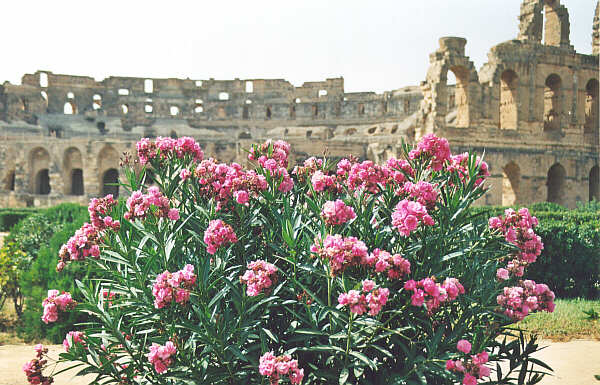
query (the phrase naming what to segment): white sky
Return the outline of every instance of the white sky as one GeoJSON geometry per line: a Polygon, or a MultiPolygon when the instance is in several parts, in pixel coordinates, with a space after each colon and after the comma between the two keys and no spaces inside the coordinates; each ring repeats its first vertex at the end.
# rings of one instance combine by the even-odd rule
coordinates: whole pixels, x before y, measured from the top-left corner
{"type": "MultiPolygon", "coordinates": [[[[110,75],[163,78],[170,77],[201,79],[285,78],[298,86],[303,82],[323,80],[327,77],[344,77],[346,91],[384,91],[417,84],[424,80],[428,64],[428,55],[438,47],[437,39],[442,36],[462,36],[468,39],[466,50],[478,69],[486,60],[490,46],[517,37],[520,0],[249,0],[171,0],[167,1],[109,0],[92,1],[86,0],[2,0],[0,83],[6,80],[18,85],[22,75],[41,69],[65,74],[94,76],[98,81],[110,75]]],[[[596,0],[562,0],[569,10],[571,25],[571,42],[579,53],[591,53],[592,21],[596,0]]]]}

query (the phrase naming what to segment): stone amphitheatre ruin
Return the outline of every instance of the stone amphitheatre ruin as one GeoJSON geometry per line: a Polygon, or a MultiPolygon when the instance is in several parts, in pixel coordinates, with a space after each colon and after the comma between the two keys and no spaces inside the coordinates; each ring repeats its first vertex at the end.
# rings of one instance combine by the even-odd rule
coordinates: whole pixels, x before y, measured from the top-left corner
{"type": "Polygon", "coordinates": [[[599,175],[599,8],[597,4],[593,24],[593,54],[577,54],[569,39],[570,23],[567,9],[557,0],[524,0],[521,6],[518,38],[493,46],[488,55],[489,61],[478,72],[465,53],[466,40],[458,37],[444,37],[439,40],[439,48],[431,54],[426,80],[419,85],[377,94],[372,92],[345,93],[343,77],[305,83],[298,88],[283,79],[207,80],[110,77],[98,82],[93,77],[61,75],[43,71],[22,76],[22,85],[4,84],[0,86],[0,207],[45,206],[67,201],[86,203],[90,197],[115,192],[121,154],[134,148],[136,141],[143,136],[192,136],[202,144],[206,154],[224,161],[241,161],[250,144],[269,138],[285,139],[291,143],[296,161],[310,155],[321,155],[326,148],[329,157],[341,157],[352,153],[363,159],[381,161],[398,154],[402,140],[412,143],[428,132],[449,138],[454,153],[471,149],[484,152],[491,169],[490,190],[482,204],[499,205],[548,201],[574,207],[577,203],[600,198],[599,175]],[[447,85],[448,70],[456,76],[456,86],[447,85]]]}

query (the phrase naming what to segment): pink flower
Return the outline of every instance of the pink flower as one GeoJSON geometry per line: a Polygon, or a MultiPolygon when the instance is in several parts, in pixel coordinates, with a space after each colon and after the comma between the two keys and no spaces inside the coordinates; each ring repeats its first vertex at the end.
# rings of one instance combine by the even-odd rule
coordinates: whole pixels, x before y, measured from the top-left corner
{"type": "Polygon", "coordinates": [[[149,362],[153,364],[154,368],[157,373],[164,373],[173,362],[173,357],[176,353],[176,348],[172,341],[167,341],[165,345],[163,346],[153,343],[150,347],[150,351],[147,355],[149,362]]]}
{"type": "Polygon", "coordinates": [[[287,374],[292,384],[300,384],[304,375],[304,371],[298,367],[298,360],[291,360],[291,356],[287,355],[282,355],[277,357],[271,352],[267,352],[260,357],[259,362],[259,374],[269,377],[270,383],[275,384],[279,383],[280,376],[287,374]]]}
{"type": "Polygon", "coordinates": [[[152,291],[154,298],[154,304],[157,309],[160,309],[170,305],[174,299],[176,303],[183,304],[190,300],[190,289],[195,285],[196,279],[196,275],[193,273],[194,267],[188,263],[183,269],[173,273],[165,271],[157,276],[153,285],[152,291]]]}
{"type": "Polygon", "coordinates": [[[191,174],[190,170],[186,169],[182,169],[179,175],[182,182],[187,180],[191,175],[191,174]]]}
{"type": "Polygon", "coordinates": [[[411,201],[404,199],[397,204],[393,213],[392,214],[392,225],[399,231],[402,236],[408,237],[412,231],[414,231],[418,226],[420,222],[427,226],[431,226],[434,225],[434,221],[429,215],[425,206],[418,202],[411,201]]]}
{"type": "Polygon", "coordinates": [[[246,205],[247,207],[249,199],[249,195],[247,191],[243,190],[239,190],[241,191],[237,191],[234,193],[234,197],[237,203],[239,204],[246,205]]]}
{"type": "Polygon", "coordinates": [[[499,268],[496,273],[496,278],[497,276],[498,280],[508,280],[509,278],[509,271],[503,268],[499,268]]]}
{"type": "Polygon", "coordinates": [[[463,385],[477,385],[477,380],[473,375],[466,373],[463,379],[463,385]]]}
{"type": "Polygon", "coordinates": [[[436,283],[434,277],[423,279],[417,282],[410,280],[405,283],[404,288],[414,292],[411,296],[411,305],[420,307],[425,304],[428,314],[431,314],[439,308],[443,304],[455,300],[459,294],[465,294],[465,289],[456,278],[447,278],[442,284],[436,283]]]}
{"type": "Polygon", "coordinates": [[[317,237],[311,247],[311,252],[315,253],[321,258],[329,261],[330,270],[332,275],[336,274],[343,271],[349,267],[365,264],[368,256],[368,251],[366,245],[361,241],[354,237],[349,237],[345,238],[338,234],[334,235],[329,235],[323,240],[317,237]]]}
{"type": "Polygon", "coordinates": [[[248,263],[248,269],[240,279],[241,283],[247,285],[247,296],[258,296],[263,290],[268,289],[276,282],[277,278],[276,274],[277,270],[276,266],[263,260],[258,260],[248,263]]]}
{"type": "Polygon", "coordinates": [[[324,204],[322,209],[321,216],[327,224],[332,225],[340,225],[349,221],[355,218],[356,214],[351,206],[347,206],[343,201],[339,199],[335,201],[328,201],[324,204]]]}
{"type": "Polygon", "coordinates": [[[236,235],[232,227],[221,220],[217,219],[218,220],[210,220],[209,225],[204,234],[204,241],[207,245],[207,252],[210,254],[215,254],[218,248],[225,246],[232,243],[236,243],[238,240],[236,235]]]}
{"type": "Polygon", "coordinates": [[[168,211],[168,218],[171,220],[175,221],[179,219],[180,218],[179,211],[177,208],[173,208],[168,211]]]}
{"type": "Polygon", "coordinates": [[[59,295],[58,290],[49,290],[47,298],[43,300],[42,305],[44,309],[43,314],[41,318],[43,322],[47,324],[58,320],[59,312],[65,312],[72,309],[76,306],[76,302],[71,297],[70,293],[63,293],[59,295]]]}
{"type": "Polygon", "coordinates": [[[375,283],[370,280],[364,280],[362,283],[362,293],[356,290],[351,290],[346,293],[341,293],[338,297],[338,303],[343,306],[349,306],[351,312],[356,314],[361,315],[367,311],[367,307],[370,315],[375,316],[379,313],[388,300],[389,294],[389,290],[386,288],[375,288],[375,283]]]}
{"type": "Polygon", "coordinates": [[[463,339],[463,340],[458,341],[457,345],[457,349],[462,352],[466,354],[468,354],[471,350],[471,345],[468,341],[463,339]]]}

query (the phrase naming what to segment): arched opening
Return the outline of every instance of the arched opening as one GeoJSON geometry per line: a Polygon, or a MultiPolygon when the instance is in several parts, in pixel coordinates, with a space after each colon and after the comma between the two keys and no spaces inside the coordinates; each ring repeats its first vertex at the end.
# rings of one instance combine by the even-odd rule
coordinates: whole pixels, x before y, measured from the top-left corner
{"type": "Polygon", "coordinates": [[[48,77],[47,73],[43,73],[43,72],[39,74],[40,87],[44,88],[48,87],[48,77]]]}
{"type": "Polygon", "coordinates": [[[272,111],[271,106],[266,106],[265,116],[267,120],[270,120],[272,115],[272,111]]]}
{"type": "Polygon", "coordinates": [[[600,168],[596,164],[591,170],[589,176],[589,200],[591,201],[593,200],[600,201],[600,168]]]}
{"type": "Polygon", "coordinates": [[[597,79],[592,79],[587,82],[586,88],[585,115],[584,132],[587,133],[592,133],[596,132],[600,129],[599,114],[599,83],[597,79]]]}
{"type": "Polygon", "coordinates": [[[313,118],[317,118],[318,116],[319,111],[318,106],[317,104],[313,104],[312,107],[312,114],[313,118]]]}
{"type": "Polygon", "coordinates": [[[560,124],[562,108],[561,98],[562,98],[561,92],[562,84],[561,78],[557,74],[552,74],[545,80],[544,99],[544,113],[543,117],[544,125],[544,131],[556,131],[560,130],[561,124],[560,124]]]}
{"type": "Polygon", "coordinates": [[[501,74],[500,95],[500,129],[510,129],[514,130],[517,129],[518,113],[517,95],[518,91],[518,76],[513,70],[506,70],[501,74]]]}
{"type": "Polygon", "coordinates": [[[119,193],[119,174],[117,169],[112,168],[105,171],[102,177],[102,195],[105,196],[109,194],[112,194],[114,198],[117,198],[119,193]]]}
{"type": "Polygon", "coordinates": [[[144,92],[147,93],[153,93],[153,80],[151,79],[146,79],[144,82],[144,92]]]}
{"type": "Polygon", "coordinates": [[[72,169],[71,174],[71,189],[70,194],[73,195],[83,195],[84,193],[83,174],[83,170],[79,168],[75,168],[77,169],[72,169]]]}
{"type": "Polygon", "coordinates": [[[92,104],[93,110],[97,110],[101,109],[102,105],[102,99],[101,95],[97,94],[93,95],[93,106],[92,104]]]}
{"type": "Polygon", "coordinates": [[[564,205],[565,195],[565,186],[566,172],[563,166],[558,163],[550,168],[548,172],[547,179],[547,201],[559,204],[564,205]]]}
{"type": "Polygon", "coordinates": [[[34,194],[49,194],[51,190],[49,174],[49,168],[51,165],[50,155],[46,149],[39,147],[31,150],[29,157],[29,191],[34,194]]]}
{"type": "Polygon", "coordinates": [[[249,119],[249,107],[246,105],[243,106],[242,118],[246,120],[249,119]]]}
{"type": "Polygon", "coordinates": [[[6,190],[10,191],[14,191],[15,189],[15,170],[10,170],[6,175],[4,180],[3,187],[6,190]]]}
{"type": "Polygon", "coordinates": [[[290,119],[292,120],[296,119],[296,107],[295,105],[291,105],[290,108],[290,119]]]}
{"type": "Polygon", "coordinates": [[[468,82],[469,78],[469,73],[467,69],[461,66],[454,66],[449,69],[454,75],[456,82],[454,94],[454,104],[456,107],[457,112],[455,123],[455,127],[468,127],[470,123],[469,96],[468,82]]]}
{"type": "Polygon", "coordinates": [[[127,104],[122,104],[121,107],[121,113],[125,115],[128,114],[129,110],[129,108],[127,104]]]}
{"type": "Polygon", "coordinates": [[[77,110],[75,102],[69,101],[64,104],[63,111],[65,115],[72,115],[77,114],[77,110]]]}
{"type": "Polygon", "coordinates": [[[358,107],[358,114],[359,116],[363,116],[365,112],[365,107],[363,103],[359,103],[357,109],[358,107]]]}
{"type": "Polygon", "coordinates": [[[503,168],[502,173],[502,206],[510,206],[515,205],[518,201],[520,178],[520,170],[519,166],[515,163],[511,161],[503,168]]]}
{"type": "Polygon", "coordinates": [[[179,107],[175,106],[171,106],[170,108],[170,112],[171,116],[177,116],[179,113],[180,112],[179,107]]]}
{"type": "Polygon", "coordinates": [[[98,181],[99,189],[98,193],[103,196],[114,191],[118,192],[118,186],[107,186],[108,183],[118,183],[118,179],[119,155],[115,149],[109,145],[106,145],[99,153],[97,159],[98,181]]]}
{"type": "Polygon", "coordinates": [[[44,195],[48,195],[51,191],[49,174],[49,170],[46,168],[38,171],[35,177],[35,181],[34,192],[36,194],[44,195]]]}
{"type": "Polygon", "coordinates": [[[40,93],[42,98],[44,102],[44,105],[47,109],[48,105],[48,96],[46,92],[45,91],[41,91],[41,93],[40,93]]]}
{"type": "Polygon", "coordinates": [[[170,134],[170,138],[174,139],[178,139],[178,136],[176,131],[175,130],[171,130],[170,134]]]}
{"type": "Polygon", "coordinates": [[[83,185],[83,175],[82,168],[83,170],[82,156],[80,150],[74,147],[70,147],[65,151],[63,161],[63,169],[64,193],[70,195],[83,195],[84,188],[83,185]],[[77,173],[76,170],[80,170],[77,173]]]}

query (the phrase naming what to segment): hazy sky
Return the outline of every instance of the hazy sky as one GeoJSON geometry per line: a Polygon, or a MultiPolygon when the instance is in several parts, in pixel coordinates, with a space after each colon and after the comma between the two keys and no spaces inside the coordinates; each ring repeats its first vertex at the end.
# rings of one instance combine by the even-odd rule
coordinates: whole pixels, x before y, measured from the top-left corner
{"type": "MultiPolygon", "coordinates": [[[[224,0],[199,0],[139,1],[135,0],[67,1],[3,0],[2,5],[0,82],[6,80],[19,84],[22,75],[41,69],[57,73],[94,76],[98,81],[110,75],[164,78],[169,77],[204,79],[285,78],[297,86],[306,81],[323,80],[327,77],[344,77],[346,91],[384,91],[417,84],[425,78],[429,54],[438,47],[437,39],[442,36],[462,36],[468,39],[466,50],[478,69],[487,59],[487,52],[492,45],[517,37],[520,0],[303,0],[299,1],[273,0],[236,1],[224,0]]],[[[571,42],[579,53],[591,53],[591,29],[596,0],[562,0],[570,12],[571,42]]]]}

